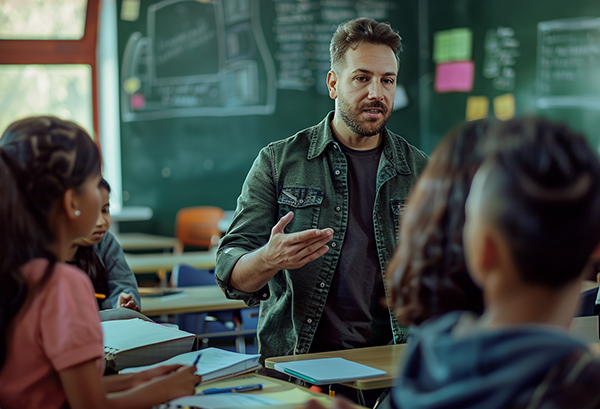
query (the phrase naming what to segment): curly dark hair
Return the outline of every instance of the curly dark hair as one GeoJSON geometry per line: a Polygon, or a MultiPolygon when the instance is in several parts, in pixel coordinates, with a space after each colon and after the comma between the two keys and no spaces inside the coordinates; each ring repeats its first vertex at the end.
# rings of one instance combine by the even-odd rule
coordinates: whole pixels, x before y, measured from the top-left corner
{"type": "Polygon", "coordinates": [[[387,268],[391,282],[393,307],[400,322],[406,325],[417,325],[432,317],[453,310],[469,310],[480,314],[483,309],[482,293],[469,276],[464,258],[462,233],[465,220],[465,204],[473,177],[483,159],[481,151],[483,141],[494,123],[491,118],[460,124],[449,132],[435,149],[426,167],[412,190],[402,222],[399,245],[387,268]]]}

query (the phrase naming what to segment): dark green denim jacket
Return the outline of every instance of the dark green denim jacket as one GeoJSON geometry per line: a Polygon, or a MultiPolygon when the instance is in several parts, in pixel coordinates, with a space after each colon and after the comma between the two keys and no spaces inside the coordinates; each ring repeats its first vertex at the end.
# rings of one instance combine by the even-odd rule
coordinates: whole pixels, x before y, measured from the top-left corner
{"type": "MultiPolygon", "coordinates": [[[[230,228],[219,244],[216,268],[216,281],[229,298],[244,300],[250,306],[261,303],[258,329],[259,348],[263,361],[266,357],[308,353],[323,310],[344,240],[348,215],[347,161],[338,144],[333,137],[330,125],[333,116],[332,112],[317,125],[304,130],[289,138],[271,143],[261,150],[245,180],[230,228]],[[288,233],[315,228],[332,228],[334,232],[329,251],[323,256],[299,269],[278,271],[265,287],[255,293],[241,292],[229,286],[229,279],[235,264],[241,256],[265,245],[269,240],[271,229],[289,210],[294,211],[294,217],[284,230],[288,233]]],[[[402,210],[409,191],[427,161],[427,156],[400,137],[386,130],[383,134],[383,151],[378,169],[373,219],[377,249],[388,300],[389,293],[385,279],[385,267],[396,247],[402,210]]],[[[404,342],[408,329],[398,324],[390,310],[390,318],[395,342],[404,342]]]]}

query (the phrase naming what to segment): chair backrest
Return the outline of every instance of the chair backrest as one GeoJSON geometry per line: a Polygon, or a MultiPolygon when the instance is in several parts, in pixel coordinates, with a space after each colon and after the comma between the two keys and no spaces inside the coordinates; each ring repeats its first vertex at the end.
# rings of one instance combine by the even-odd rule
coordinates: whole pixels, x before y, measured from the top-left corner
{"type": "Polygon", "coordinates": [[[252,307],[241,309],[240,312],[243,329],[257,329],[258,324],[259,312],[259,308],[257,305],[256,307],[252,307]]]}
{"type": "Polygon", "coordinates": [[[595,315],[594,311],[597,297],[598,293],[598,287],[581,292],[579,296],[579,306],[578,310],[575,315],[576,317],[583,316],[588,316],[595,315]]]}
{"type": "Polygon", "coordinates": [[[216,285],[214,273],[208,270],[203,270],[184,264],[177,264],[172,271],[172,278],[171,278],[173,287],[182,287],[208,285],[216,285]]]}
{"type": "Polygon", "coordinates": [[[175,236],[182,245],[187,245],[201,247],[209,249],[217,244],[221,236],[221,232],[218,225],[219,221],[224,218],[225,214],[224,210],[218,207],[210,206],[199,206],[195,207],[188,207],[180,209],[176,215],[175,232],[175,236]]]}

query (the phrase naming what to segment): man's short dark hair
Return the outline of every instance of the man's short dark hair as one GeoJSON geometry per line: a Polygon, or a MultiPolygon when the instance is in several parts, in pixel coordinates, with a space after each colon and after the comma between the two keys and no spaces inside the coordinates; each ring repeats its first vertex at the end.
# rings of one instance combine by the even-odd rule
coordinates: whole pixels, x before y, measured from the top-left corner
{"type": "Polygon", "coordinates": [[[395,55],[398,68],[400,64],[399,53],[401,50],[401,38],[397,31],[392,28],[389,23],[379,22],[369,18],[358,18],[340,24],[334,34],[330,44],[330,49],[331,69],[334,71],[344,64],[346,51],[350,47],[356,49],[361,43],[386,45],[391,48],[395,55]]]}
{"type": "Polygon", "coordinates": [[[527,118],[508,121],[489,139],[485,150],[489,156],[483,166],[491,166],[482,193],[484,211],[504,236],[522,280],[526,283],[556,288],[573,281],[582,274],[591,254],[600,241],[600,161],[583,135],[571,130],[565,125],[539,118],[527,118]]]}

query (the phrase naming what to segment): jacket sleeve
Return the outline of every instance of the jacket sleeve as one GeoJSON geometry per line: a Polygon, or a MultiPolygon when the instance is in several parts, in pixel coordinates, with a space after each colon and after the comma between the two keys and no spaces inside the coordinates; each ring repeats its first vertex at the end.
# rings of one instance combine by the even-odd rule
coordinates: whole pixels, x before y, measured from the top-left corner
{"type": "Polygon", "coordinates": [[[141,309],[141,301],[135,276],[125,259],[124,252],[114,236],[108,231],[105,236],[99,243],[94,246],[94,250],[104,265],[107,271],[109,288],[109,296],[102,302],[102,309],[116,308],[119,295],[124,292],[131,294],[134,301],[141,309]]]}
{"type": "Polygon", "coordinates": [[[226,234],[219,243],[215,273],[216,281],[228,298],[244,300],[248,306],[255,305],[269,297],[269,290],[267,285],[255,293],[245,293],[234,288],[229,285],[230,276],[236,263],[242,256],[263,246],[268,242],[272,228],[278,221],[278,209],[275,184],[273,176],[273,162],[270,150],[271,146],[263,148],[254,162],[244,182],[241,193],[237,201],[237,207],[231,224],[226,234]]]}

